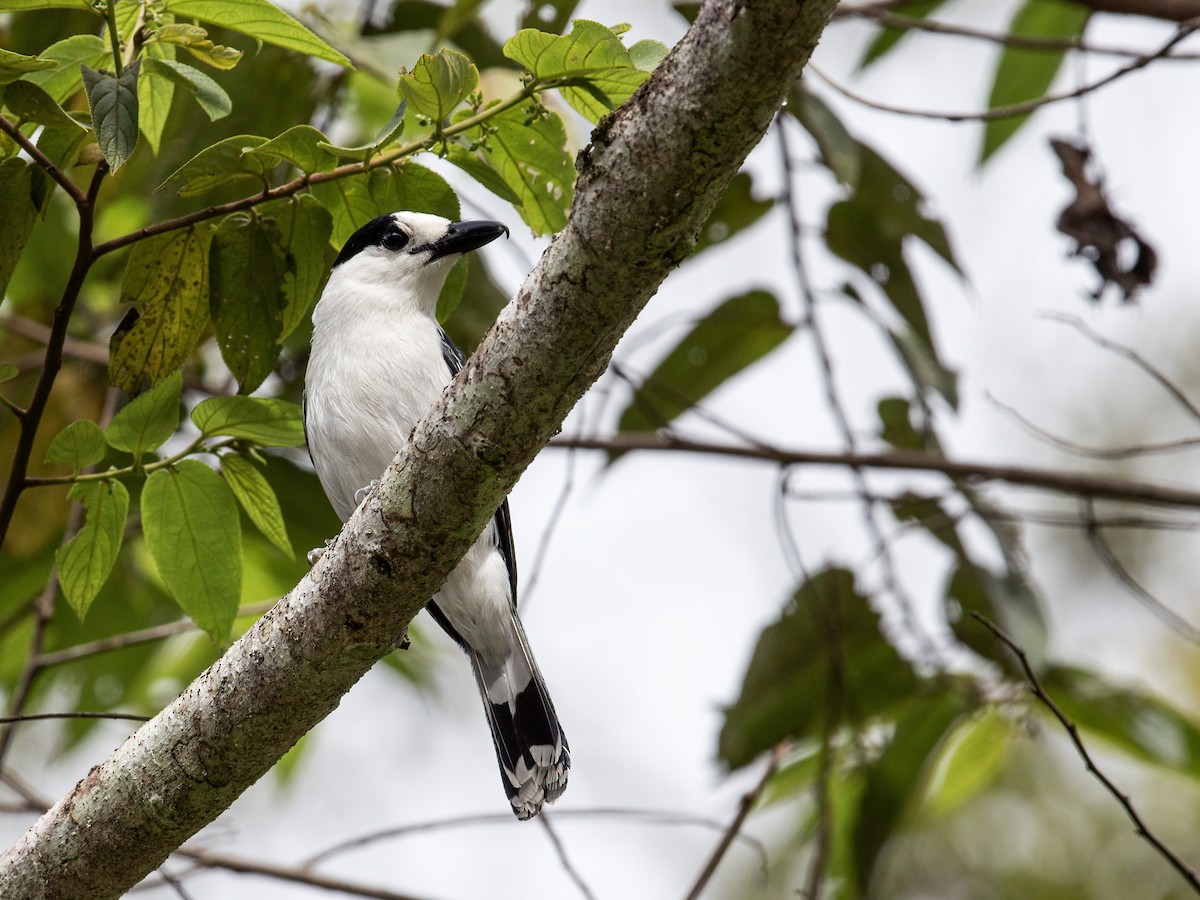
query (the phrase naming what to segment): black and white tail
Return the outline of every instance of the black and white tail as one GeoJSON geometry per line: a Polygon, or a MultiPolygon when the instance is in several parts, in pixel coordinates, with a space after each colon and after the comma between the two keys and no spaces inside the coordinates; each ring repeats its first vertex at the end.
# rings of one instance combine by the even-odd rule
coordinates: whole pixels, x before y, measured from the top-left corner
{"type": "Polygon", "coordinates": [[[498,664],[490,664],[476,651],[469,653],[489,724],[506,793],[518,818],[524,820],[538,814],[543,804],[557,799],[565,790],[570,762],[569,747],[544,682],[530,651],[521,623],[514,613],[511,617],[515,640],[512,652],[498,664]]]}

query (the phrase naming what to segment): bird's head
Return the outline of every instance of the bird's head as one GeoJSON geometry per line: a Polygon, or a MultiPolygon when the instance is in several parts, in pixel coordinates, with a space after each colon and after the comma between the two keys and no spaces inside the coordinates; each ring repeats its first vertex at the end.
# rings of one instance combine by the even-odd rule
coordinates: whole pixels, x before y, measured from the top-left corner
{"type": "Polygon", "coordinates": [[[393,293],[411,298],[430,315],[434,314],[438,297],[450,268],[462,254],[479,248],[509,231],[502,223],[486,220],[467,220],[456,222],[434,215],[404,211],[379,216],[357,230],[345,244],[333,264],[329,286],[342,290],[377,286],[393,293]]]}

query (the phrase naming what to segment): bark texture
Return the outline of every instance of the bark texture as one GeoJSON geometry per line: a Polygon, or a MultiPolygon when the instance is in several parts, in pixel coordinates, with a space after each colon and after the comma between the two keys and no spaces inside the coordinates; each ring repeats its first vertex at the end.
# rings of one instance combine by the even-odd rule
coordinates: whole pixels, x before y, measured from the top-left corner
{"type": "Polygon", "coordinates": [[[424,419],[377,489],[306,578],[172,703],[93,770],[0,858],[0,895],[27,898],[117,897],[133,886],[265,773],[294,742],[336,707],[343,694],[402,637],[404,629],[479,534],[517,478],[607,364],[617,341],[670,271],[687,255],[719,195],[764,131],[806,62],[835,5],[835,0],[715,0],[706,4],[692,29],[631,101],[599,127],[578,162],[580,175],[570,219],[443,399],[424,419]]]}

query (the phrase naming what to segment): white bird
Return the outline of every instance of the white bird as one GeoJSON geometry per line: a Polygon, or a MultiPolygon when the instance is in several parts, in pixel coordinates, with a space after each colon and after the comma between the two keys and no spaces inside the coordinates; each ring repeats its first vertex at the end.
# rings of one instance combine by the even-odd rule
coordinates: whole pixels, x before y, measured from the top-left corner
{"type": "MultiPolygon", "coordinates": [[[[352,235],[339,254],[313,316],[312,346],[305,381],[305,427],[310,455],[322,485],[336,513],[345,522],[354,511],[367,486],[379,479],[416,425],[464,363],[464,356],[440,327],[435,317],[438,297],[451,267],[459,257],[509,232],[502,223],[481,220],[454,222],[428,214],[397,212],[374,219],[352,235]]],[[[565,790],[570,759],[568,745],[517,614],[517,578],[508,500],[425,608],[469,656],[482,697],[506,791],[517,817],[528,820],[565,790]]]]}

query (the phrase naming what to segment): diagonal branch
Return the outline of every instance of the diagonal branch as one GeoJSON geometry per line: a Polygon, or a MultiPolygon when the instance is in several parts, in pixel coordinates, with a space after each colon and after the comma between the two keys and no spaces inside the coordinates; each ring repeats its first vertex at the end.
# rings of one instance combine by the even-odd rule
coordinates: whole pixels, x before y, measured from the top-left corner
{"type": "Polygon", "coordinates": [[[618,340],[673,268],[689,254],[716,201],[766,129],[805,64],[833,10],[834,0],[709,0],[686,36],[623,108],[600,124],[578,162],[580,172],[570,219],[466,366],[417,428],[376,488],[303,581],[164,710],[94,769],[0,858],[0,882],[15,896],[70,898],[118,896],[158,866],[169,853],[224,810],[301,736],[332,711],[349,688],[402,638],[408,623],[468,550],[520,475],[605,367],[618,340]]]}

